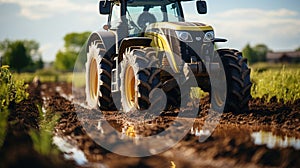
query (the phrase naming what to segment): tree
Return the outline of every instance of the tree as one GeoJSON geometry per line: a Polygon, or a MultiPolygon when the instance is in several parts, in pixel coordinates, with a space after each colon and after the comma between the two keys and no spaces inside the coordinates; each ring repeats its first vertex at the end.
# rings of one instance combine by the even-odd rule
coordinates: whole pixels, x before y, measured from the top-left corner
{"type": "Polygon", "coordinates": [[[34,71],[38,69],[43,68],[43,61],[42,61],[40,53],[38,52],[39,46],[39,45],[36,41],[32,40],[21,40],[11,41],[7,39],[1,42],[0,43],[0,50],[3,54],[2,60],[2,64],[6,64],[10,66],[12,68],[11,69],[15,70],[19,73],[23,71],[34,71]]]}
{"type": "Polygon", "coordinates": [[[36,69],[40,69],[44,68],[44,63],[41,56],[40,56],[36,62],[35,65],[36,65],[36,69]]]}
{"type": "Polygon", "coordinates": [[[294,51],[300,51],[300,47],[299,47],[294,51]]]}
{"type": "Polygon", "coordinates": [[[79,52],[81,48],[84,44],[88,38],[91,33],[92,32],[85,32],[81,33],[71,33],[67,34],[64,38],[65,44],[65,48],[69,49],[73,51],[79,52]]]}
{"type": "Polygon", "coordinates": [[[83,45],[84,45],[90,34],[90,32],[85,32],[81,33],[70,33],[65,36],[64,39],[65,44],[64,45],[64,49],[57,52],[56,57],[54,64],[54,65],[58,70],[67,71],[72,71],[74,67],[74,65],[83,45]]]}
{"type": "Polygon", "coordinates": [[[255,51],[251,48],[250,44],[248,44],[243,48],[242,52],[245,58],[247,58],[250,64],[253,63],[257,62],[257,59],[255,51]]]}
{"type": "Polygon", "coordinates": [[[22,69],[23,69],[32,62],[31,58],[30,57],[27,53],[26,49],[24,45],[25,44],[20,41],[15,41],[17,42],[13,42],[10,46],[10,49],[4,56],[8,58],[5,60],[8,60],[9,64],[12,68],[16,69],[18,73],[20,73],[22,69]]]}
{"type": "Polygon", "coordinates": [[[253,49],[256,54],[257,63],[258,62],[262,62],[266,61],[266,56],[269,50],[267,46],[264,44],[257,44],[253,49]]]}
{"type": "Polygon", "coordinates": [[[76,60],[77,53],[70,51],[65,52],[61,51],[57,51],[59,52],[56,55],[55,66],[58,70],[65,71],[69,71],[73,70],[74,65],[76,60]]]}
{"type": "Polygon", "coordinates": [[[266,56],[269,51],[272,51],[264,44],[258,44],[253,47],[250,46],[250,44],[247,44],[243,49],[242,51],[245,58],[246,57],[248,59],[249,63],[264,62],[266,61],[266,56]]]}

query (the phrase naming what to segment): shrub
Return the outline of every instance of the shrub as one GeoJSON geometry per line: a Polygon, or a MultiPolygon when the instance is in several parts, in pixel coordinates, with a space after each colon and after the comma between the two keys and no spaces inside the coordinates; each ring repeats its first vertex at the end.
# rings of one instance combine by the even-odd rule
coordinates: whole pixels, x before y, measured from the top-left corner
{"type": "Polygon", "coordinates": [[[8,68],[10,67],[6,66],[2,66],[0,70],[0,92],[1,108],[3,108],[8,107],[11,102],[13,102],[18,103],[27,98],[29,94],[26,91],[28,85],[24,84],[24,81],[18,80],[13,80],[12,75],[9,70],[8,68]]]}
{"type": "Polygon", "coordinates": [[[28,96],[28,92],[27,94],[26,90],[28,86],[24,84],[24,81],[21,81],[17,80],[17,81],[13,80],[12,75],[9,70],[8,68],[10,67],[6,66],[2,66],[0,69],[0,147],[2,146],[6,134],[7,118],[9,114],[8,106],[13,102],[14,103],[18,103],[27,98],[28,96]]]}

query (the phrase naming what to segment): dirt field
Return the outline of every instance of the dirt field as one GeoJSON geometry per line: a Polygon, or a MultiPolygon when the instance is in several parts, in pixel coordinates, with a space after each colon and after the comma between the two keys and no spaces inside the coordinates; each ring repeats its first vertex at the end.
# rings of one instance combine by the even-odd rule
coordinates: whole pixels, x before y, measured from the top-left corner
{"type": "MultiPolygon", "coordinates": [[[[198,142],[205,133],[202,129],[208,113],[209,103],[208,98],[202,99],[199,114],[188,134],[172,148],[164,152],[155,155],[144,157],[126,157],[113,153],[97,144],[94,138],[101,137],[108,142],[114,143],[116,137],[107,135],[103,121],[107,121],[112,127],[128,136],[128,141],[133,141],[137,135],[146,137],[150,135],[155,135],[167,129],[174,120],[178,119],[178,132],[182,131],[180,125],[180,121],[194,121],[189,115],[180,118],[176,117],[176,113],[166,112],[150,121],[145,122],[142,126],[134,126],[134,131],[128,132],[131,114],[126,115],[114,112],[106,112],[102,114],[95,110],[90,110],[82,104],[71,101],[72,88],[71,84],[63,83],[43,83],[35,88],[32,84],[29,89],[30,98],[18,105],[10,105],[11,113],[8,121],[14,121],[9,124],[7,135],[3,146],[0,152],[0,167],[22,167],[26,166],[37,167],[149,167],[241,167],[300,167],[300,101],[285,104],[273,97],[270,103],[266,103],[264,99],[253,99],[250,103],[250,114],[234,114],[230,113],[222,114],[220,122],[210,137],[203,142],[198,142]],[[57,113],[60,117],[55,127],[53,141],[61,151],[56,156],[42,155],[33,150],[33,144],[27,132],[31,129],[39,130],[38,121],[39,113],[36,104],[43,104],[49,113],[57,113]],[[93,135],[87,134],[85,128],[91,128],[93,135]],[[86,120],[78,120],[79,116],[86,120]]],[[[123,145],[116,149],[123,151],[131,150],[130,146],[123,145]]],[[[85,90],[78,90],[79,94],[85,90]]],[[[176,131],[174,134],[168,136],[176,136],[176,131]]]]}

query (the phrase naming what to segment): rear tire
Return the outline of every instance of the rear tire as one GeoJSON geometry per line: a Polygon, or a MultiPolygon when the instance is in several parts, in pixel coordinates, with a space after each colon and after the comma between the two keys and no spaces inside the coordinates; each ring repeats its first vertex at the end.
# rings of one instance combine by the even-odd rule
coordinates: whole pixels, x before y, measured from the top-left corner
{"type": "Polygon", "coordinates": [[[162,92],[157,92],[161,86],[160,77],[160,71],[161,71],[158,67],[158,60],[156,56],[156,51],[149,47],[150,48],[138,49],[134,49],[131,51],[127,51],[125,52],[123,61],[121,63],[121,74],[120,72],[121,86],[120,88],[121,92],[121,102],[124,112],[139,110],[147,110],[151,109],[156,111],[164,108],[160,107],[165,104],[160,100],[163,100],[163,96],[162,92]]]}
{"type": "Polygon", "coordinates": [[[226,102],[225,103],[224,112],[228,112],[230,111],[235,113],[239,113],[248,112],[249,108],[248,104],[250,99],[252,98],[250,92],[252,84],[250,80],[250,70],[247,65],[247,59],[242,57],[242,53],[237,51],[238,50],[225,49],[221,49],[217,51],[222,61],[226,76],[227,90],[226,102]]]}
{"type": "Polygon", "coordinates": [[[97,44],[96,42],[92,42],[89,47],[89,50],[87,54],[86,71],[86,100],[89,106],[93,108],[97,108],[97,107],[101,110],[107,111],[112,110],[116,110],[116,108],[112,98],[111,91],[111,73],[113,64],[111,61],[109,56],[102,53],[101,55],[100,51],[104,49],[102,47],[101,49],[101,44],[97,44]]]}

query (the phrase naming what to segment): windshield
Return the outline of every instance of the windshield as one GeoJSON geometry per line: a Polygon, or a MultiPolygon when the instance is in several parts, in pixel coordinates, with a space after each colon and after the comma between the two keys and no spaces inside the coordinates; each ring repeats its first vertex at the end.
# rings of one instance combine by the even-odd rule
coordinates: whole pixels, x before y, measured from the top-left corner
{"type": "Polygon", "coordinates": [[[164,4],[148,5],[138,5],[132,6],[128,3],[126,16],[128,21],[129,29],[129,35],[139,34],[137,33],[144,31],[145,27],[150,24],[152,23],[159,22],[176,22],[181,21],[179,7],[177,2],[173,2],[175,3],[164,4]]]}

